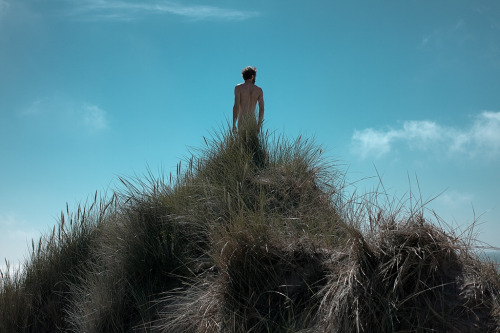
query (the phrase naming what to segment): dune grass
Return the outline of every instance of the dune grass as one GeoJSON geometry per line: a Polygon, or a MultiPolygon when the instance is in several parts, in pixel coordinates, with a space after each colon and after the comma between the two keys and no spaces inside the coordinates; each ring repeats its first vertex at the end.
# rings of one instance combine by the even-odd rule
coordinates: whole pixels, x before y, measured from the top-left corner
{"type": "Polygon", "coordinates": [[[225,129],[216,133],[187,160],[180,163],[174,176],[148,174],[143,178],[121,179],[122,185],[110,199],[97,199],[73,213],[67,208],[56,227],[32,246],[32,251],[21,270],[3,272],[0,288],[0,332],[375,332],[500,332],[500,277],[493,264],[480,260],[470,236],[458,235],[435,218],[425,216],[422,204],[416,208],[402,201],[380,202],[383,196],[363,195],[345,198],[343,176],[331,161],[323,159],[322,149],[304,137],[291,140],[250,129],[235,136],[225,129]]]}
{"type": "Polygon", "coordinates": [[[71,289],[80,282],[79,272],[86,270],[87,266],[91,261],[91,252],[92,242],[101,226],[114,212],[116,202],[114,196],[109,200],[98,199],[96,194],[92,203],[84,207],[78,206],[76,213],[71,213],[68,206],[65,213],[61,213],[60,223],[47,234],[41,237],[36,244],[33,240],[31,251],[23,266],[17,271],[11,271],[1,272],[0,305],[0,332],[54,332],[54,330],[64,330],[69,327],[65,319],[65,311],[69,307],[71,296],[71,289]]]}

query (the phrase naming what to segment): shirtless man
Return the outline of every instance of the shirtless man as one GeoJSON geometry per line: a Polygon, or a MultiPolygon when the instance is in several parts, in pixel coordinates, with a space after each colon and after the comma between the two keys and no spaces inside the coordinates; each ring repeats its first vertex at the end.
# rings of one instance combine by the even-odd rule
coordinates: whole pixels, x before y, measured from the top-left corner
{"type": "Polygon", "coordinates": [[[257,126],[257,131],[259,131],[262,125],[264,114],[264,107],[263,92],[261,88],[255,85],[256,74],[257,72],[256,68],[248,66],[242,70],[242,76],[245,82],[236,86],[235,89],[235,100],[233,108],[233,133],[237,133],[236,126],[236,122],[238,122],[238,130],[241,130],[245,125],[255,126],[255,109],[258,101],[259,110],[259,114],[257,126]]]}

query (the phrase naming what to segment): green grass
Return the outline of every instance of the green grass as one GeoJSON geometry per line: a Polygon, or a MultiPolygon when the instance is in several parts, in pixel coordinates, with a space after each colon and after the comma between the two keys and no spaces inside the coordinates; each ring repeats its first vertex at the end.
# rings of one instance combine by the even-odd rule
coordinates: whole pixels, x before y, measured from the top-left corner
{"type": "Polygon", "coordinates": [[[142,178],[121,179],[123,185],[108,200],[94,198],[94,202],[78,207],[74,214],[67,208],[56,227],[32,246],[32,252],[21,269],[3,271],[0,289],[0,332],[326,332],[465,332],[499,332],[500,312],[499,300],[500,278],[493,264],[480,260],[470,236],[456,235],[454,231],[425,216],[423,203],[383,199],[385,195],[371,194],[345,197],[343,177],[332,162],[323,158],[322,149],[309,140],[301,137],[292,140],[250,130],[237,136],[225,129],[216,133],[172,174],[156,176],[150,173],[142,178]]]}

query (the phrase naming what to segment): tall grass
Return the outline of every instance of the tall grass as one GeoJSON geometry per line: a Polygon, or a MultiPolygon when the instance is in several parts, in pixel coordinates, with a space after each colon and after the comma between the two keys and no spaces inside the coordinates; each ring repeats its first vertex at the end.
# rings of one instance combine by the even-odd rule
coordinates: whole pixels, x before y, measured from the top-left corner
{"type": "Polygon", "coordinates": [[[0,332],[150,332],[372,332],[442,331],[451,332],[499,332],[499,301],[500,277],[492,265],[478,259],[470,241],[424,216],[423,202],[415,207],[402,201],[380,203],[375,195],[345,197],[343,177],[333,163],[323,158],[322,149],[309,140],[301,137],[292,140],[262,132],[254,128],[235,135],[225,129],[216,133],[188,159],[180,163],[174,176],[154,176],[151,172],[142,178],[121,179],[122,185],[109,200],[97,200],[72,214],[68,208],[53,231],[39,240],[22,270],[2,274],[0,293],[0,332]]]}
{"type": "Polygon", "coordinates": [[[91,205],[78,206],[76,213],[72,213],[67,205],[66,214],[62,213],[58,225],[54,227],[50,233],[41,237],[37,243],[32,240],[32,248],[28,258],[20,270],[13,272],[2,272],[2,280],[0,292],[0,332],[51,332],[68,329],[68,324],[65,320],[65,314],[70,304],[72,286],[80,282],[78,273],[85,270],[87,264],[90,260],[92,243],[104,221],[114,213],[116,200],[114,196],[110,200],[98,199],[97,192],[91,205]]]}

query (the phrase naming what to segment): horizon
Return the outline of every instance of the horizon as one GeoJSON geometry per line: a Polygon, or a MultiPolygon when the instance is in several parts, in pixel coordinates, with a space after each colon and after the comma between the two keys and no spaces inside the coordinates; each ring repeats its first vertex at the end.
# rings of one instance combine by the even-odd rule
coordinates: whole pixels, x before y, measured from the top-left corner
{"type": "Polygon", "coordinates": [[[345,175],[349,193],[366,193],[378,188],[383,194],[417,208],[420,202],[426,202],[426,216],[433,217],[433,211],[452,227],[465,231],[477,219],[477,239],[500,249],[500,177],[498,173],[500,149],[500,4],[496,1],[459,1],[437,4],[430,1],[408,1],[403,4],[386,1],[370,4],[344,1],[307,4],[299,1],[255,2],[250,6],[244,2],[218,1],[135,1],[86,0],[76,3],[65,0],[44,1],[0,0],[0,185],[0,228],[0,256],[14,264],[29,254],[29,244],[50,230],[68,203],[71,211],[97,193],[107,193],[119,187],[118,176],[129,177],[174,172],[178,162],[189,155],[189,149],[203,146],[203,138],[225,126],[232,116],[234,86],[243,81],[240,72],[247,65],[258,67],[257,84],[263,89],[265,104],[264,128],[278,135],[313,138],[345,175]]]}

